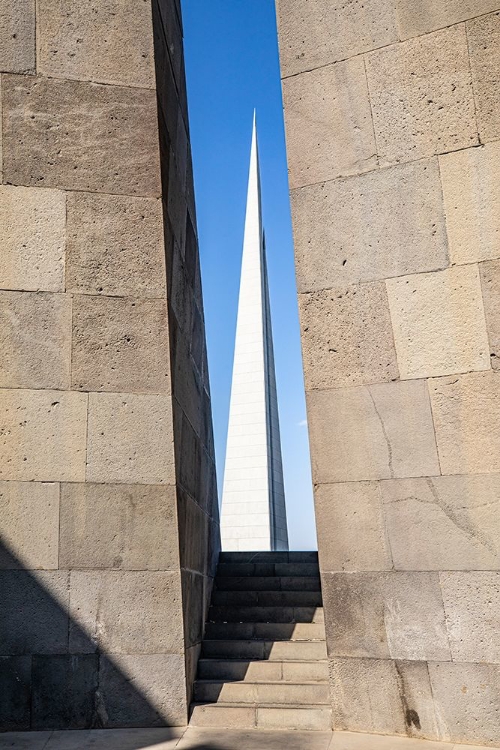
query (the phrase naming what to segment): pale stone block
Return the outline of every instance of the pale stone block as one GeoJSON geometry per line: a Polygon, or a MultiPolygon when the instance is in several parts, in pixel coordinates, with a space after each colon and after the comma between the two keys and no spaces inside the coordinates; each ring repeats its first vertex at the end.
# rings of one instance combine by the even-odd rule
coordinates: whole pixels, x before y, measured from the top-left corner
{"type": "Polygon", "coordinates": [[[290,187],[293,188],[334,178],[343,175],[356,174],[376,167],[376,151],[371,118],[367,84],[363,59],[359,57],[283,80],[283,96],[284,100],[290,187]]]}
{"type": "Polygon", "coordinates": [[[500,63],[500,11],[467,22],[467,31],[470,59],[478,125],[481,142],[491,141],[500,138],[500,105],[499,101],[500,81],[498,74],[498,70],[500,63]]]}
{"type": "Polygon", "coordinates": [[[2,255],[0,265],[0,287],[4,289],[19,290],[43,290],[57,292],[64,291],[64,263],[65,245],[66,199],[64,193],[55,190],[39,189],[1,185],[0,190],[0,218],[2,255]]]}
{"type": "Polygon", "coordinates": [[[436,475],[440,473],[428,394],[425,381],[408,381],[337,390],[311,391],[307,396],[313,475],[314,483],[322,483],[403,477],[436,475]]]}
{"type": "MultiPolygon", "coordinates": [[[[427,740],[390,735],[391,736],[369,734],[357,732],[335,732],[328,750],[461,750],[461,747],[446,748],[438,741],[435,742],[427,740]]],[[[468,746],[465,750],[484,750],[484,747],[468,746]]]]}
{"type": "Polygon", "coordinates": [[[68,295],[45,293],[7,292],[1,291],[0,296],[0,387],[43,389],[41,388],[69,389],[71,349],[71,299],[68,295]]]}
{"type": "Polygon", "coordinates": [[[103,483],[175,484],[171,398],[162,395],[110,394],[101,393],[89,395],[89,415],[86,481],[103,483]]]}
{"type": "Polygon", "coordinates": [[[322,571],[347,571],[390,570],[392,566],[391,555],[386,539],[379,483],[371,482],[323,485],[318,485],[315,492],[315,512],[322,571]]]}
{"type": "Polygon", "coordinates": [[[500,292],[500,261],[490,261],[479,265],[487,329],[489,344],[490,362],[493,370],[500,370],[500,313],[498,303],[500,292]]]}
{"type": "Polygon", "coordinates": [[[432,409],[442,474],[475,474],[500,472],[500,435],[498,429],[500,417],[500,377],[492,371],[481,373],[473,373],[457,377],[448,377],[429,381],[432,409]]]}
{"type": "Polygon", "coordinates": [[[305,5],[299,0],[278,0],[277,7],[281,71],[283,77],[293,75],[351,57],[397,41],[398,37],[393,3],[388,0],[368,0],[362,4],[356,3],[347,4],[333,0],[313,0],[305,5]]]}
{"type": "Polygon", "coordinates": [[[402,39],[419,36],[438,29],[450,26],[489,12],[499,8],[499,0],[420,0],[416,2],[412,0],[396,0],[396,12],[400,37],[402,39]]]}
{"type": "Polygon", "coordinates": [[[306,389],[321,388],[330,388],[395,380],[399,376],[393,339],[387,294],[383,281],[344,288],[322,291],[299,295],[299,305],[302,335],[302,349],[306,389]]]}
{"type": "Polygon", "coordinates": [[[101,568],[116,568],[126,570],[165,570],[178,568],[179,560],[175,488],[162,486],[93,484],[63,484],[61,488],[60,532],[60,567],[64,569],[101,568]]]}
{"type": "Polygon", "coordinates": [[[400,570],[487,570],[500,568],[500,475],[473,475],[385,481],[380,483],[387,529],[394,566],[400,570]]]}
{"type": "Polygon", "coordinates": [[[18,482],[9,482],[1,481],[0,486],[0,532],[2,543],[0,550],[0,568],[58,569],[59,515],[59,485],[50,483],[18,482]]]}
{"type": "Polygon", "coordinates": [[[304,292],[420,272],[445,268],[448,264],[446,231],[438,166],[434,159],[376,171],[367,174],[292,191],[292,214],[294,222],[295,254],[299,292],[304,292]]]}
{"type": "Polygon", "coordinates": [[[0,9],[0,71],[8,71],[16,73],[32,73],[35,68],[35,0],[3,0],[0,9]]]}
{"type": "Polygon", "coordinates": [[[66,282],[67,290],[75,293],[164,298],[166,294],[165,254],[163,240],[163,225],[161,201],[154,199],[85,193],[69,193],[67,205],[67,237],[66,282]]]}
{"type": "Polygon", "coordinates": [[[365,58],[378,154],[383,162],[409,161],[432,155],[469,147],[478,143],[465,25],[458,25],[370,53],[365,58]]]}
{"type": "Polygon", "coordinates": [[[2,79],[4,180],[14,184],[56,187],[72,190],[151,196],[157,196],[161,194],[156,92],[152,90],[128,88],[48,78],[4,75],[2,79]]]}
{"type": "MultiPolygon", "coordinates": [[[[41,736],[46,736],[51,741],[42,747],[35,744],[19,745],[18,750],[89,750],[89,746],[93,750],[137,750],[141,748],[145,750],[173,750],[178,747],[179,740],[185,732],[185,728],[164,727],[166,728],[132,728],[80,730],[63,730],[46,733],[38,732],[29,734],[33,743],[41,736]]],[[[104,667],[100,676],[104,680],[104,667]]],[[[130,712],[127,719],[131,720],[130,712]]],[[[106,659],[106,665],[111,663],[106,659]]]]}
{"type": "Polygon", "coordinates": [[[500,143],[490,143],[485,146],[442,155],[439,158],[449,244],[450,259],[453,264],[471,263],[500,257],[500,186],[498,180],[500,168],[500,143]]]}
{"type": "Polygon", "coordinates": [[[85,481],[85,459],[87,416],[87,395],[60,391],[12,390],[0,390],[0,420],[2,427],[0,434],[0,479],[28,481],[85,481]]]}
{"type": "Polygon", "coordinates": [[[69,79],[90,80],[102,83],[155,88],[151,1],[146,0],[138,4],[135,0],[95,0],[83,3],[78,0],[39,0],[37,8],[37,21],[38,73],[50,77],[69,79]]]}
{"type": "Polygon", "coordinates": [[[476,370],[486,370],[490,368],[489,349],[479,274],[476,264],[451,268],[444,271],[390,279],[386,281],[400,375],[403,379],[439,376],[476,370]]]}

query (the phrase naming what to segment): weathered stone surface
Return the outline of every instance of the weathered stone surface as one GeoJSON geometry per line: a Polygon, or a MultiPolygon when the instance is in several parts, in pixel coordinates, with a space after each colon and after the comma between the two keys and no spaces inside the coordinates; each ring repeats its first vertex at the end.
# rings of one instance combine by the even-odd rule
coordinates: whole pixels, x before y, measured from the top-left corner
{"type": "Polygon", "coordinates": [[[40,481],[84,481],[87,416],[87,395],[58,391],[14,390],[0,390],[0,420],[3,429],[0,435],[0,478],[7,480],[40,481]]]}
{"type": "Polygon", "coordinates": [[[307,395],[313,473],[314,483],[323,483],[414,476],[430,476],[440,474],[427,387],[424,381],[403,382],[337,390],[313,391],[307,395]]]}
{"type": "Polygon", "coordinates": [[[469,147],[478,143],[465,26],[458,25],[371,53],[366,56],[367,73],[378,153],[383,162],[409,161],[432,155],[469,147]]]}
{"type": "Polygon", "coordinates": [[[292,191],[292,214],[294,222],[295,250],[298,290],[304,292],[419,272],[445,268],[448,264],[446,233],[438,166],[435,159],[399,166],[344,180],[336,181],[292,191]]]}
{"type": "Polygon", "coordinates": [[[98,656],[93,654],[77,655],[58,655],[49,656],[41,655],[33,655],[32,680],[32,729],[60,729],[64,728],[85,729],[93,725],[95,695],[98,685],[98,656]]]}
{"type": "Polygon", "coordinates": [[[103,394],[89,395],[89,414],[86,480],[92,482],[158,484],[175,484],[173,445],[171,399],[167,396],[140,395],[134,394],[103,394]]]}
{"type": "Polygon", "coordinates": [[[283,95],[284,99],[290,186],[293,188],[334,178],[342,175],[355,174],[366,171],[376,166],[376,150],[371,119],[367,84],[363,59],[360,57],[283,80],[283,95]]]}
{"type": "Polygon", "coordinates": [[[71,574],[70,627],[70,653],[84,653],[102,650],[110,654],[138,654],[179,653],[182,649],[182,635],[181,596],[179,574],[171,572],[93,571],[75,571],[71,574]],[[83,636],[81,628],[88,637],[83,636]]]}
{"type": "Polygon", "coordinates": [[[481,263],[479,267],[482,285],[482,289],[489,345],[490,362],[493,370],[500,370],[500,312],[498,306],[498,302],[500,291],[500,261],[489,261],[491,262],[481,263]]]}
{"type": "Polygon", "coordinates": [[[44,293],[10,292],[3,291],[0,294],[0,387],[42,389],[40,388],[69,389],[71,349],[71,299],[67,295],[44,293]]]}
{"type": "Polygon", "coordinates": [[[379,484],[374,482],[319,485],[315,493],[315,511],[322,571],[347,571],[388,570],[392,568],[391,555],[386,539],[379,484]]]}
{"type": "Polygon", "coordinates": [[[478,475],[474,476],[454,476],[385,481],[380,484],[387,530],[395,568],[401,570],[487,570],[500,568],[500,475],[478,475]]]}
{"type": "Polygon", "coordinates": [[[7,71],[17,73],[32,73],[35,68],[35,0],[4,0],[0,8],[0,71],[7,71]]]}
{"type": "Polygon", "coordinates": [[[59,485],[50,483],[18,482],[2,482],[0,484],[0,509],[1,527],[0,568],[54,569],[58,569],[59,515],[59,485]]]}
{"type": "Polygon", "coordinates": [[[450,268],[441,272],[408,276],[386,281],[399,369],[402,378],[417,378],[438,376],[477,370],[487,370],[490,366],[489,350],[480,280],[477,265],[450,268]]]}
{"type": "Polygon", "coordinates": [[[498,74],[498,69],[500,62],[500,11],[467,22],[467,31],[470,59],[478,125],[481,142],[491,141],[500,138],[500,111],[499,94],[500,80],[498,74]]]}
{"type": "Polygon", "coordinates": [[[417,3],[407,0],[396,0],[396,12],[401,40],[417,36],[473,18],[497,9],[499,7],[498,0],[421,0],[417,3]]]}
{"type": "Polygon", "coordinates": [[[167,306],[166,301],[79,295],[73,298],[72,388],[76,390],[157,393],[169,393],[170,381],[167,306]]]}
{"type": "Polygon", "coordinates": [[[156,96],[155,91],[45,78],[5,75],[2,79],[4,180],[14,184],[54,187],[75,190],[149,196],[157,196],[161,193],[156,96]]]}
{"type": "Polygon", "coordinates": [[[209,523],[209,517],[184,491],[178,490],[179,494],[178,511],[178,525],[180,545],[180,556],[181,566],[187,569],[205,574],[207,570],[207,554],[209,523]]]}
{"type": "Polygon", "coordinates": [[[184,637],[185,646],[188,648],[201,642],[207,617],[208,607],[208,603],[205,597],[205,577],[201,574],[184,569],[181,572],[183,595],[184,637]]]}
{"type": "Polygon", "coordinates": [[[49,77],[97,81],[103,83],[155,88],[151,2],[149,0],[138,3],[133,0],[98,0],[82,3],[77,0],[38,0],[37,15],[38,73],[49,77]]]}
{"type": "Polygon", "coordinates": [[[441,468],[443,474],[480,474],[500,471],[500,435],[498,429],[498,422],[500,418],[500,377],[492,371],[481,373],[473,373],[457,377],[434,379],[429,382],[433,416],[441,468]]]}
{"type": "Polygon", "coordinates": [[[398,41],[395,14],[392,2],[371,0],[364,3],[345,3],[327,0],[313,0],[305,6],[298,0],[278,0],[277,7],[280,48],[281,72],[284,77],[329,64],[398,41]]]}
{"type": "Polygon", "coordinates": [[[178,539],[175,488],[167,486],[87,484],[62,484],[61,491],[60,531],[60,553],[59,564],[62,569],[101,568],[111,568],[127,570],[161,570],[176,569],[179,564],[178,539]]]}
{"type": "Polygon", "coordinates": [[[500,258],[500,188],[497,177],[500,170],[500,143],[491,143],[484,146],[442,155],[439,158],[445,208],[450,257],[452,263],[461,264],[500,258]]]}
{"type": "Polygon", "coordinates": [[[445,622],[445,616],[439,581],[438,573],[322,573],[324,605],[329,613],[326,623],[327,638],[330,656],[341,656],[387,658],[414,660],[451,660],[445,622]]]}
{"type": "Polygon", "coordinates": [[[64,264],[65,242],[66,202],[64,193],[53,190],[38,190],[30,188],[1,185],[0,190],[0,217],[2,256],[0,266],[0,287],[4,289],[21,290],[44,290],[57,292],[64,291],[64,264]]]}
{"type": "Polygon", "coordinates": [[[302,334],[302,348],[306,389],[321,388],[330,388],[395,380],[399,376],[394,345],[386,288],[383,281],[344,288],[322,291],[299,295],[299,304],[302,334]]]}
{"type": "Polygon", "coordinates": [[[66,283],[68,292],[141,297],[165,297],[166,291],[165,264],[163,241],[163,226],[161,200],[86,193],[72,193],[68,195],[67,216],[67,238],[66,283]]]}
{"type": "Polygon", "coordinates": [[[0,704],[0,725],[3,731],[30,730],[31,694],[31,655],[24,656],[0,657],[0,693],[2,697],[0,704]]]}

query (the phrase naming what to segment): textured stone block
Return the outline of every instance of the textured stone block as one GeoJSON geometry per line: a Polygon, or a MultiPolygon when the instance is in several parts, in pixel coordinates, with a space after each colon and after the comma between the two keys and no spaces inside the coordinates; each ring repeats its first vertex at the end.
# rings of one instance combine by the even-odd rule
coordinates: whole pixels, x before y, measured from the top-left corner
{"type": "Polygon", "coordinates": [[[482,289],[489,345],[490,362],[493,370],[500,370],[500,313],[498,307],[498,302],[500,291],[500,261],[490,261],[479,265],[482,289]]]}
{"type": "Polygon", "coordinates": [[[170,373],[167,310],[166,301],[79,295],[73,299],[72,385],[74,390],[156,393],[167,393],[170,387],[170,373]]]}
{"type": "Polygon", "coordinates": [[[67,295],[44,293],[10,292],[3,291],[0,294],[0,387],[35,389],[39,388],[68,389],[69,385],[71,350],[71,300],[67,295]]]}
{"type": "Polygon", "coordinates": [[[413,273],[445,268],[448,264],[446,232],[438,166],[434,159],[385,169],[356,177],[292,191],[292,214],[294,222],[295,251],[298,289],[302,292],[316,290],[413,273]]]}
{"type": "Polygon", "coordinates": [[[75,653],[86,653],[98,650],[113,654],[138,654],[179,653],[182,649],[182,610],[179,574],[170,572],[94,571],[71,572],[70,633],[70,652],[75,653]],[[90,640],[82,634],[88,634],[90,640]]]}
{"type": "Polygon", "coordinates": [[[277,7],[280,48],[281,72],[283,77],[289,76],[329,64],[397,41],[398,39],[393,3],[386,0],[380,2],[369,0],[361,5],[357,3],[344,4],[340,2],[325,0],[313,0],[305,6],[300,0],[278,0],[277,7]]]}
{"type": "Polygon", "coordinates": [[[32,682],[32,729],[87,729],[94,725],[95,695],[98,688],[98,655],[33,655],[32,682]]]}
{"type": "Polygon", "coordinates": [[[75,190],[149,196],[158,196],[160,192],[160,176],[156,95],[155,91],[44,78],[6,75],[2,77],[4,180],[14,184],[54,187],[75,190]]]}
{"type": "Polygon", "coordinates": [[[205,580],[203,575],[187,570],[181,570],[182,584],[183,613],[184,621],[184,641],[187,648],[202,642],[205,623],[207,618],[207,609],[205,597],[205,580]]]}
{"type": "Polygon", "coordinates": [[[16,73],[33,73],[35,66],[35,0],[4,0],[0,8],[0,71],[8,71],[16,73]]]}
{"type": "Polygon", "coordinates": [[[406,659],[414,661],[423,660],[451,660],[438,573],[366,573],[324,573],[322,577],[324,605],[329,614],[326,624],[327,638],[330,656],[344,656],[406,659]]]}
{"type": "Polygon", "coordinates": [[[0,218],[2,253],[0,268],[0,287],[4,289],[23,290],[44,290],[57,292],[64,291],[64,268],[66,205],[65,195],[61,192],[52,190],[38,190],[30,188],[1,185],[0,190],[0,218]]]}
{"type": "Polygon", "coordinates": [[[181,567],[204,574],[207,569],[207,558],[209,523],[209,517],[186,493],[178,489],[179,496],[178,509],[178,526],[181,567]]]}
{"type": "Polygon", "coordinates": [[[166,297],[165,258],[163,242],[163,225],[161,201],[153,199],[82,193],[72,193],[68,195],[67,216],[67,241],[66,280],[67,290],[74,293],[142,297],[166,297]]]}
{"type": "Polygon", "coordinates": [[[60,534],[60,567],[64,569],[85,568],[117,568],[127,570],[160,570],[177,569],[179,561],[175,488],[140,485],[88,484],[63,484],[61,489],[60,534]]]}
{"type": "Polygon", "coordinates": [[[30,730],[31,700],[31,655],[27,656],[0,657],[0,693],[2,697],[0,704],[0,725],[3,731],[30,730]]]}
{"type": "Polygon", "coordinates": [[[322,571],[347,571],[388,570],[392,568],[391,554],[386,539],[379,483],[369,482],[325,485],[319,485],[315,492],[315,511],[322,571]]]}
{"type": "Polygon", "coordinates": [[[500,167],[500,144],[492,143],[481,147],[443,155],[439,159],[446,215],[446,220],[451,262],[458,264],[471,263],[500,257],[500,188],[497,177],[500,167]]]}
{"type": "Polygon", "coordinates": [[[425,381],[404,382],[336,390],[310,392],[307,397],[313,473],[314,483],[323,483],[411,476],[424,476],[440,474],[428,394],[425,381]]]}
{"type": "Polygon", "coordinates": [[[487,372],[430,380],[429,385],[435,429],[442,474],[480,474],[500,471],[500,435],[498,429],[498,424],[500,417],[500,378],[495,372],[487,372]]]}
{"type": "Polygon", "coordinates": [[[37,11],[38,73],[49,77],[97,81],[103,83],[155,88],[154,66],[152,18],[151,4],[149,0],[138,3],[133,0],[98,0],[82,3],[77,0],[40,0],[37,11]]]}
{"type": "Polygon", "coordinates": [[[7,480],[40,481],[44,482],[59,481],[85,481],[85,459],[87,416],[87,395],[60,391],[0,390],[0,419],[3,429],[0,435],[0,478],[7,480]]]}
{"type": "Polygon", "coordinates": [[[293,188],[334,178],[342,175],[353,174],[366,171],[376,166],[376,150],[371,119],[367,84],[363,59],[360,57],[283,80],[283,91],[290,186],[293,188]]]}
{"type": "Polygon", "coordinates": [[[134,394],[90,394],[89,399],[89,415],[86,480],[90,482],[158,484],[175,484],[173,445],[171,399],[167,396],[140,395],[134,394]]]}
{"type": "Polygon", "coordinates": [[[498,70],[500,62],[500,12],[473,19],[467,23],[467,31],[470,59],[478,125],[481,142],[491,141],[500,138],[500,105],[499,101],[500,81],[498,74],[498,70]]]}
{"type": "Polygon", "coordinates": [[[386,289],[384,281],[368,284],[299,295],[299,304],[302,334],[302,348],[306,389],[321,388],[330,388],[395,380],[399,377],[386,289]]]}
{"type": "Polygon", "coordinates": [[[416,2],[409,0],[396,0],[396,12],[401,40],[418,36],[435,30],[453,25],[471,18],[485,14],[498,8],[498,0],[420,0],[416,2]]]}
{"type": "Polygon", "coordinates": [[[58,569],[59,519],[59,488],[58,484],[26,482],[0,482],[0,509],[1,527],[0,568],[58,569]]]}
{"type": "Polygon", "coordinates": [[[399,369],[402,379],[439,376],[476,370],[487,370],[490,366],[489,350],[480,281],[477,265],[450,268],[442,272],[409,276],[387,280],[387,288],[399,369]]]}
{"type": "Polygon", "coordinates": [[[457,570],[500,569],[500,475],[473,475],[385,481],[380,484],[387,530],[395,568],[401,570],[457,570]]]}
{"type": "Polygon", "coordinates": [[[469,147],[478,143],[466,34],[464,25],[458,25],[371,53],[366,56],[367,73],[378,153],[383,162],[409,161],[432,155],[469,147]]]}

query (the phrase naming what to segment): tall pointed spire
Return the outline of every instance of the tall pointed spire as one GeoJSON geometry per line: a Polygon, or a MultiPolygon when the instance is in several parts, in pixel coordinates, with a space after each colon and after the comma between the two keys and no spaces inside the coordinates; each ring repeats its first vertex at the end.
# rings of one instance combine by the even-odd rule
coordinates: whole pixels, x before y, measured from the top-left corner
{"type": "Polygon", "coordinates": [[[256,120],[254,113],[238,314],[221,515],[222,546],[224,550],[288,550],[288,541],[277,397],[264,232],[262,225],[260,183],[256,120]]]}

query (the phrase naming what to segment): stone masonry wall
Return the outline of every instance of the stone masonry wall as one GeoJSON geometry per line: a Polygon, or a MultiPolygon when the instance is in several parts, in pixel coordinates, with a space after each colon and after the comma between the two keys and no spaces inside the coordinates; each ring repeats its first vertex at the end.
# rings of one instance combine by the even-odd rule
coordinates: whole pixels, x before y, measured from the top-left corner
{"type": "Polygon", "coordinates": [[[500,2],[496,0],[347,0],[277,0],[280,49],[307,401],[335,728],[496,745],[500,742],[500,173],[500,2]]]}
{"type": "Polygon", "coordinates": [[[191,679],[219,544],[213,444],[184,75],[179,0],[3,0],[0,10],[0,66],[2,166],[0,193],[0,679],[1,729],[112,727],[186,723],[191,679]]]}

